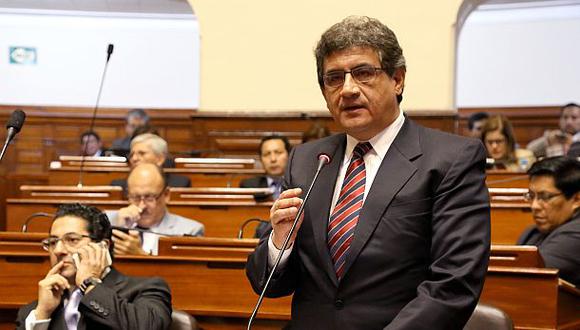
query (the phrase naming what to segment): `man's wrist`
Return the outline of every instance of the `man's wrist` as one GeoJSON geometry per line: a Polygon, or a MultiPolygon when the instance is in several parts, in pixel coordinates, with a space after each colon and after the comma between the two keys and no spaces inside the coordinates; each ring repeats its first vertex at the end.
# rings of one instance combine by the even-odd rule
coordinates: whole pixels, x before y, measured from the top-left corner
{"type": "Polygon", "coordinates": [[[46,311],[38,306],[37,307],[34,312],[36,320],[44,320],[49,319],[52,313],[53,312],[50,312],[46,311]]]}
{"type": "Polygon", "coordinates": [[[94,287],[102,282],[99,278],[91,276],[82,281],[82,282],[79,286],[80,291],[84,294],[88,293],[94,287]]]}

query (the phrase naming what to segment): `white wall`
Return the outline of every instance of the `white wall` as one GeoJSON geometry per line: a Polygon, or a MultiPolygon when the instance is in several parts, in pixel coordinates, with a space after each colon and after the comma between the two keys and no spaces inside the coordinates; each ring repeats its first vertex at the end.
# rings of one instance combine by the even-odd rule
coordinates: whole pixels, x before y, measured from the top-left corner
{"type": "Polygon", "coordinates": [[[94,107],[106,57],[107,44],[112,43],[115,47],[109,65],[100,102],[100,107],[199,108],[200,45],[198,20],[192,15],[140,14],[128,14],[61,12],[51,12],[49,16],[41,11],[16,11],[2,10],[0,14],[0,104],[94,107]],[[9,50],[11,46],[35,47],[37,51],[37,65],[9,64],[9,50]]]}
{"type": "Polygon", "coordinates": [[[457,59],[456,103],[457,107],[543,106],[561,105],[570,102],[580,102],[580,4],[554,7],[475,11],[469,16],[459,36],[457,59]]]}

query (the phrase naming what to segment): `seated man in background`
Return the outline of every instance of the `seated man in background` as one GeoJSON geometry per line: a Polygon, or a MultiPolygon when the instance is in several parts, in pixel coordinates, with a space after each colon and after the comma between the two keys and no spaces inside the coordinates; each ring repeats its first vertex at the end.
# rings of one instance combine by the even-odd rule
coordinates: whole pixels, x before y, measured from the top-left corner
{"type": "MultiPolygon", "coordinates": [[[[272,194],[268,195],[255,195],[254,198],[259,202],[271,200],[276,200],[280,195],[282,188],[282,177],[285,171],[291,147],[289,140],[285,136],[279,135],[270,135],[262,138],[258,149],[261,162],[266,173],[263,175],[250,178],[240,181],[240,188],[272,188],[272,194]]],[[[261,237],[263,233],[268,232],[271,228],[270,223],[260,223],[256,229],[255,237],[261,237]]]]}
{"type": "Polygon", "coordinates": [[[142,109],[132,109],[127,113],[125,121],[125,130],[127,135],[123,138],[117,139],[113,141],[111,148],[115,154],[121,156],[125,156],[129,153],[131,140],[133,136],[136,129],[140,127],[148,124],[150,119],[146,112],[142,109]]]}
{"type": "Polygon", "coordinates": [[[580,132],[580,106],[574,103],[569,103],[561,108],[558,130],[546,130],[543,136],[532,141],[527,145],[527,149],[532,151],[537,158],[544,157],[548,157],[566,155],[570,146],[572,143],[572,137],[578,132],[580,132]]]}
{"type": "Polygon", "coordinates": [[[468,123],[469,136],[477,139],[481,139],[482,129],[486,122],[489,117],[489,114],[485,112],[477,112],[469,116],[468,123]]]}
{"type": "Polygon", "coordinates": [[[148,255],[158,255],[158,240],[161,235],[177,235],[204,236],[204,227],[201,223],[170,213],[166,207],[170,197],[170,192],[165,181],[163,170],[157,165],[150,163],[143,163],[134,167],[131,171],[128,178],[128,195],[129,205],[117,211],[108,211],[107,213],[113,225],[129,229],[139,229],[125,232],[118,229],[113,229],[113,240],[115,244],[115,254],[148,255]]]}
{"type": "Polygon", "coordinates": [[[319,122],[314,122],[302,135],[302,143],[307,143],[307,142],[316,140],[321,138],[326,137],[331,135],[331,133],[327,126],[319,122]]]}
{"type": "Polygon", "coordinates": [[[44,249],[48,251],[52,267],[48,272],[45,278],[38,282],[38,300],[19,309],[16,325],[16,329],[163,329],[168,329],[171,323],[171,294],[168,285],[160,278],[136,278],[123,275],[113,267],[109,251],[112,247],[111,236],[111,225],[105,214],[94,207],[77,204],[68,204],[59,206],[49,232],[49,237],[42,242],[44,249]]]}
{"type": "Polygon", "coordinates": [[[81,134],[80,140],[81,148],[81,156],[92,156],[96,157],[100,156],[104,156],[104,153],[102,149],[102,142],[100,136],[96,132],[92,131],[86,131],[81,134]]]}
{"type": "Polygon", "coordinates": [[[580,286],[580,162],[574,159],[565,157],[556,157],[541,160],[534,164],[528,172],[530,178],[529,191],[526,195],[526,199],[530,202],[535,225],[525,231],[518,240],[517,245],[537,245],[546,267],[560,269],[560,277],[570,282],[576,286],[580,286]]]}
{"type": "MultiPolygon", "coordinates": [[[[168,149],[167,142],[162,138],[157,135],[150,133],[137,135],[131,142],[131,151],[128,160],[130,168],[133,168],[142,163],[151,163],[161,167],[166,161],[168,154],[168,149]]],[[[174,174],[166,174],[166,182],[169,187],[191,187],[191,182],[189,178],[185,176],[174,174]]],[[[127,179],[116,179],[111,182],[111,186],[121,186],[127,192],[127,179]]]]}
{"type": "Polygon", "coordinates": [[[270,135],[262,138],[260,143],[258,152],[260,157],[261,162],[266,173],[262,175],[242,180],[240,183],[240,188],[271,188],[273,192],[272,195],[264,196],[255,196],[257,201],[273,200],[277,199],[281,191],[282,177],[286,168],[291,146],[287,137],[280,135],[270,135]]]}

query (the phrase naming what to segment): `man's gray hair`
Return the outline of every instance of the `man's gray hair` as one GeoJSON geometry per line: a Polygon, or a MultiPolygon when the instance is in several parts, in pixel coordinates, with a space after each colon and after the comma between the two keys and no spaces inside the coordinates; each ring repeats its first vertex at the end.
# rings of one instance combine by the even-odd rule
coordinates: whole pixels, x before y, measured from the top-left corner
{"type": "Polygon", "coordinates": [[[140,109],[136,108],[138,109],[133,109],[128,112],[126,116],[126,121],[128,122],[130,117],[136,117],[142,119],[145,124],[149,123],[150,118],[148,114],[142,109],[140,109]]]}
{"type": "Polygon", "coordinates": [[[138,143],[148,143],[149,146],[151,146],[153,153],[157,155],[161,155],[167,158],[168,152],[168,146],[166,141],[162,138],[157,135],[149,133],[145,133],[135,136],[131,141],[131,149],[133,149],[134,145],[138,143]]]}
{"type": "Polygon", "coordinates": [[[320,88],[324,89],[323,72],[324,60],[330,55],[335,52],[357,47],[367,47],[376,50],[381,66],[390,77],[393,77],[396,70],[400,68],[406,71],[406,64],[402,49],[399,44],[393,31],[376,19],[365,16],[348,16],[340,22],[335,24],[323,33],[315,49],[315,54],[317,65],[317,75],[320,88]]]}

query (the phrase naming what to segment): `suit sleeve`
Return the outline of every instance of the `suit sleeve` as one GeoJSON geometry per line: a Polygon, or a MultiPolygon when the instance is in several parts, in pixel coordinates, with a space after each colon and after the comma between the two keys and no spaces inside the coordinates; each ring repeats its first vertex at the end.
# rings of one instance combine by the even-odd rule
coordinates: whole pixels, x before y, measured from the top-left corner
{"type": "Polygon", "coordinates": [[[103,325],[105,327],[115,329],[168,329],[171,324],[171,296],[169,288],[165,282],[159,278],[149,278],[147,279],[141,279],[139,285],[141,289],[137,291],[131,301],[118,295],[113,289],[102,285],[98,285],[84,296],[79,306],[79,310],[83,316],[103,325]]]}
{"type": "Polygon", "coordinates": [[[469,141],[457,153],[457,157],[444,175],[434,192],[433,215],[431,226],[431,241],[429,277],[418,286],[415,298],[404,307],[385,329],[462,329],[476,306],[482,289],[489,260],[490,238],[490,210],[488,192],[485,183],[485,154],[482,144],[469,141]]]}
{"type": "Polygon", "coordinates": [[[539,251],[545,263],[545,267],[556,268],[560,271],[559,277],[572,283],[577,286],[580,284],[580,259],[578,251],[580,251],[580,224],[577,220],[575,223],[570,223],[569,226],[564,225],[554,231],[553,236],[545,240],[539,247],[539,251]]]}

